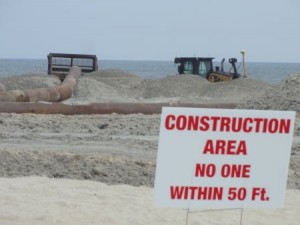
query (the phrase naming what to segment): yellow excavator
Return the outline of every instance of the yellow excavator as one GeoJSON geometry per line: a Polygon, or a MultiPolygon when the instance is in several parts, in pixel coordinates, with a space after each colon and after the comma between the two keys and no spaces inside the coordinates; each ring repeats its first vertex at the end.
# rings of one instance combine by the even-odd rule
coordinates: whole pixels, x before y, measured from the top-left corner
{"type": "Polygon", "coordinates": [[[178,58],[175,58],[174,61],[175,64],[178,64],[178,72],[180,75],[183,74],[189,74],[198,75],[207,79],[212,82],[228,81],[231,80],[239,78],[241,76],[237,71],[236,65],[237,59],[235,58],[231,58],[230,57],[229,62],[232,66],[229,72],[225,72],[224,69],[224,64],[225,60],[224,58],[221,62],[221,66],[216,66],[214,69],[213,64],[213,59],[215,58],[209,57],[182,57],[178,58]]]}

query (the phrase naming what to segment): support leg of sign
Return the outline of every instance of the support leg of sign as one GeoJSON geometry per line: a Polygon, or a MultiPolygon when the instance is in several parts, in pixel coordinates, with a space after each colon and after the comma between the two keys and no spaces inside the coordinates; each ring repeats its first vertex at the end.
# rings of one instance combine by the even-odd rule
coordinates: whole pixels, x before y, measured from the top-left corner
{"type": "Polygon", "coordinates": [[[206,212],[221,211],[235,210],[239,209],[240,211],[240,225],[244,224],[243,223],[243,208],[238,208],[226,209],[222,209],[208,210],[192,211],[189,210],[189,208],[187,208],[186,215],[186,221],[185,225],[188,225],[189,214],[191,213],[206,212]]]}
{"type": "Polygon", "coordinates": [[[189,208],[187,208],[186,217],[186,224],[184,225],[188,225],[188,221],[189,213],[189,208]]]}
{"type": "Polygon", "coordinates": [[[242,225],[243,219],[243,208],[241,208],[240,219],[240,225],[242,225]]]}

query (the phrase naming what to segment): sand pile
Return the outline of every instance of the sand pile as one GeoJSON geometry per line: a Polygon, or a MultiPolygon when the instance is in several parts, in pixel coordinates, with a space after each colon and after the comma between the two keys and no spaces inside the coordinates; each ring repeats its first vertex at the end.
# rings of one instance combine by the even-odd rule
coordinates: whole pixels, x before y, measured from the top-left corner
{"type": "Polygon", "coordinates": [[[6,91],[6,88],[4,84],[0,83],[0,91],[6,91]]]}
{"type": "MultiPolygon", "coordinates": [[[[172,102],[195,103],[201,103],[218,102],[222,103],[229,102],[239,103],[243,102],[248,98],[257,96],[273,86],[262,81],[247,79],[238,79],[231,82],[217,83],[211,83],[199,76],[190,75],[186,76],[167,76],[161,79],[143,79],[136,75],[124,72],[120,70],[102,70],[85,75],[80,78],[77,90],[72,98],[65,101],[66,104],[86,104],[96,102],[172,102]]],[[[60,81],[57,77],[44,74],[24,74],[24,75],[5,78],[0,78],[0,81],[3,85],[3,89],[12,90],[17,89],[26,90],[26,89],[51,87],[59,85],[60,81]]]]}
{"type": "Polygon", "coordinates": [[[299,116],[300,110],[300,73],[298,74],[293,74],[289,75],[287,79],[283,81],[278,85],[270,89],[269,89],[259,96],[256,96],[256,98],[252,98],[244,104],[240,104],[238,108],[253,109],[280,110],[285,110],[296,111],[299,116]]]}
{"type": "Polygon", "coordinates": [[[97,102],[171,102],[208,103],[212,101],[221,103],[228,102],[242,102],[250,96],[255,96],[270,88],[272,86],[264,82],[250,79],[241,79],[230,82],[218,83],[211,83],[202,77],[193,75],[183,76],[167,76],[161,79],[143,79],[135,75],[126,73],[118,70],[105,70],[85,75],[85,76],[80,79],[78,90],[74,98],[68,100],[65,102],[74,104],[78,103],[97,102]]]}
{"type": "Polygon", "coordinates": [[[18,75],[20,76],[5,77],[1,77],[0,80],[0,84],[1,82],[4,86],[6,90],[22,90],[38,88],[44,88],[53,87],[58,85],[61,83],[59,79],[55,76],[50,76],[46,74],[28,73],[29,74],[18,75]]]}
{"type": "Polygon", "coordinates": [[[85,75],[80,78],[77,91],[75,95],[72,99],[65,101],[65,103],[79,103],[77,104],[84,103],[84,104],[94,102],[133,102],[137,100],[132,96],[134,96],[135,88],[143,79],[135,75],[124,72],[120,70],[102,70],[85,75]]]}

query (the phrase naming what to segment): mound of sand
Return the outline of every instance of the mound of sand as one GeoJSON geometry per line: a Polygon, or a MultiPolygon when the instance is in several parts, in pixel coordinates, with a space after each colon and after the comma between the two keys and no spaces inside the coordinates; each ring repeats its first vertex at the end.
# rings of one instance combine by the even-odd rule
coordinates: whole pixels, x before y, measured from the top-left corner
{"type": "Polygon", "coordinates": [[[85,103],[84,99],[89,102],[182,102],[187,103],[234,102],[238,103],[243,102],[250,96],[255,96],[272,87],[271,85],[261,81],[249,79],[239,79],[231,82],[217,83],[211,83],[202,77],[193,75],[175,76],[167,76],[161,79],[143,79],[134,75],[115,70],[104,71],[96,72],[86,75],[80,79],[79,86],[75,97],[66,101],[66,103],[79,104],[85,103]]]}
{"type": "Polygon", "coordinates": [[[300,73],[294,74],[289,75],[287,79],[283,81],[278,85],[272,88],[267,90],[260,95],[250,99],[245,103],[238,106],[238,108],[251,109],[277,110],[296,111],[299,116],[300,110],[300,73]]]}
{"type": "Polygon", "coordinates": [[[137,101],[133,96],[135,86],[139,84],[143,79],[135,75],[124,72],[120,70],[102,70],[86,74],[80,78],[77,90],[73,98],[64,101],[64,103],[69,104],[86,104],[96,102],[135,102],[137,101]]]}
{"type": "Polygon", "coordinates": [[[58,85],[61,83],[59,79],[55,76],[50,76],[46,74],[42,74],[28,73],[29,74],[25,74],[17,76],[8,77],[0,78],[0,83],[1,83],[5,86],[6,90],[22,90],[38,88],[44,88],[53,87],[58,85]]]}
{"type": "Polygon", "coordinates": [[[129,78],[140,78],[137,75],[133,74],[117,69],[106,69],[108,70],[103,70],[95,71],[91,73],[86,74],[86,76],[90,77],[99,78],[118,78],[122,77],[129,78]]]}
{"type": "MultiPolygon", "coordinates": [[[[202,77],[193,75],[173,76],[169,76],[159,79],[143,79],[136,75],[124,72],[120,70],[102,70],[87,74],[80,78],[78,87],[72,98],[65,101],[66,104],[86,104],[96,102],[174,102],[193,103],[228,102],[241,103],[246,101],[250,97],[255,98],[266,90],[270,89],[272,86],[262,81],[247,79],[239,79],[229,82],[215,83],[211,83],[202,77]]],[[[11,90],[18,89],[23,90],[37,88],[44,88],[56,86],[60,84],[59,79],[55,76],[51,76],[44,74],[26,74],[19,76],[15,76],[7,78],[0,78],[0,81],[3,85],[3,89],[11,90]]]]}

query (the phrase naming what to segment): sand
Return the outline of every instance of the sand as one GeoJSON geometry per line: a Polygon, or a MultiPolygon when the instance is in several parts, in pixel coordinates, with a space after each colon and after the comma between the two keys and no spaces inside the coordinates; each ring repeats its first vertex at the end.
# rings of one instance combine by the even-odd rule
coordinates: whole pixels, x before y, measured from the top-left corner
{"type": "MultiPolygon", "coordinates": [[[[37,225],[41,224],[46,225],[58,224],[69,225],[96,224],[133,225],[147,224],[166,225],[181,225],[185,224],[186,216],[186,210],[178,209],[154,208],[152,200],[153,193],[153,189],[145,186],[137,187],[125,185],[117,185],[109,186],[100,182],[69,180],[63,179],[51,179],[43,177],[31,177],[27,178],[0,178],[1,183],[0,190],[1,207],[0,208],[0,218],[1,224],[10,225],[20,224],[37,225]]],[[[300,190],[288,190],[286,196],[286,201],[285,208],[281,209],[244,209],[243,216],[243,225],[259,225],[263,224],[270,225],[281,225],[285,224],[292,225],[298,225],[300,210],[299,204],[300,198],[300,190]]],[[[229,210],[225,211],[200,212],[189,214],[189,224],[194,225],[198,224],[229,225],[239,224],[240,214],[240,210],[229,210]]]]}
{"type": "MultiPolygon", "coordinates": [[[[185,210],[157,209],[153,207],[152,200],[160,118],[160,114],[148,115],[139,114],[127,115],[112,114],[108,115],[79,115],[73,116],[55,115],[11,114],[0,114],[0,172],[1,180],[0,203],[0,224],[185,224],[185,210]]],[[[159,80],[143,79],[135,75],[116,70],[104,70],[80,77],[78,89],[72,98],[65,101],[64,104],[88,104],[94,102],[168,102],[201,103],[239,103],[238,108],[251,109],[293,110],[297,112],[287,188],[287,202],[284,209],[270,210],[245,210],[245,224],[298,224],[300,217],[298,208],[300,183],[300,74],[291,75],[279,85],[275,86],[256,80],[245,78],[223,83],[210,83],[206,80],[197,76],[168,76],[159,80]],[[269,217],[274,218],[274,222],[270,222],[269,217]]],[[[60,82],[56,77],[39,74],[28,74],[12,78],[0,78],[0,82],[6,90],[57,86],[60,82]]],[[[202,223],[210,224],[239,224],[239,212],[225,212],[192,214],[189,225],[202,223]]]]}

